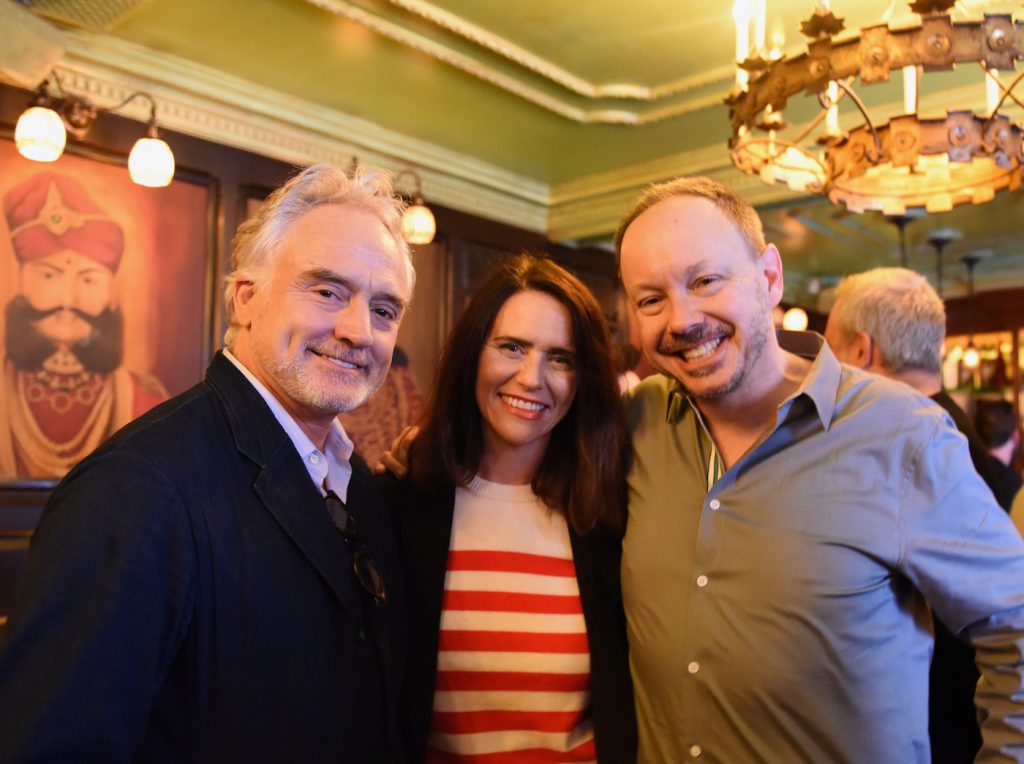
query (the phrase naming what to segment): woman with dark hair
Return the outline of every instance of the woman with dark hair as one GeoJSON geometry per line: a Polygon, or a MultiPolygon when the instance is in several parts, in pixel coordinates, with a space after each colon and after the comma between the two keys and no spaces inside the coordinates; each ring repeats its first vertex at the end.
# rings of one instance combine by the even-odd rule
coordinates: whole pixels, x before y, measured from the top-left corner
{"type": "Polygon", "coordinates": [[[411,620],[411,653],[405,701],[406,734],[412,761],[635,761],[636,729],[618,572],[619,546],[624,518],[625,429],[607,328],[596,300],[577,278],[547,259],[522,254],[500,265],[480,286],[451,333],[438,366],[421,431],[412,446],[399,517],[411,620]]]}

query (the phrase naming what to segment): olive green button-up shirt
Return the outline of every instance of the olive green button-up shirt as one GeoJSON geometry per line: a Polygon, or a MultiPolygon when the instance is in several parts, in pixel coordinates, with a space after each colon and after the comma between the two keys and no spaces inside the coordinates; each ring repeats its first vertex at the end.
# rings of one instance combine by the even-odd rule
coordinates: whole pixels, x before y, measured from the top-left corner
{"type": "Polygon", "coordinates": [[[930,756],[927,729],[928,671],[932,646],[928,603],[951,629],[973,643],[983,675],[976,702],[986,715],[982,757],[1024,761],[1024,696],[1021,654],[1024,647],[1024,542],[971,465],[967,445],[940,408],[905,385],[841,366],[817,334],[780,333],[788,349],[814,360],[799,390],[779,407],[775,425],[708,490],[711,443],[693,406],[676,383],[661,376],[644,381],[628,398],[635,455],[629,478],[629,520],[623,548],[622,577],[636,694],[642,762],[925,762],[930,756]]]}

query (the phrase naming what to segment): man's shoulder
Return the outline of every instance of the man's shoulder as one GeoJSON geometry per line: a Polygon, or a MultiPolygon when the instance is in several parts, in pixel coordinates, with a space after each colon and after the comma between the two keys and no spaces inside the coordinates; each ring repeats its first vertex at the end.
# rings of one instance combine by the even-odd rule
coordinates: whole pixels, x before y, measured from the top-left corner
{"type": "Polygon", "coordinates": [[[646,408],[662,404],[667,405],[669,399],[675,391],[680,389],[677,382],[664,374],[655,374],[647,377],[624,394],[624,401],[629,409],[646,408]]]}
{"type": "Polygon", "coordinates": [[[951,422],[946,413],[937,403],[905,383],[869,372],[843,365],[840,381],[837,389],[834,419],[863,418],[870,417],[876,421],[881,429],[889,426],[898,428],[909,419],[951,422]]]}
{"type": "Polygon", "coordinates": [[[154,459],[165,459],[170,455],[193,456],[198,458],[213,445],[211,437],[215,432],[225,427],[225,418],[213,392],[206,384],[200,383],[192,388],[161,403],[119,430],[95,451],[94,455],[109,458],[129,453],[154,459]]]}
{"type": "Polygon", "coordinates": [[[656,374],[647,377],[624,394],[624,400],[629,430],[635,437],[640,429],[648,429],[667,422],[669,407],[673,397],[678,397],[682,403],[682,392],[678,382],[663,374],[656,374]]]}

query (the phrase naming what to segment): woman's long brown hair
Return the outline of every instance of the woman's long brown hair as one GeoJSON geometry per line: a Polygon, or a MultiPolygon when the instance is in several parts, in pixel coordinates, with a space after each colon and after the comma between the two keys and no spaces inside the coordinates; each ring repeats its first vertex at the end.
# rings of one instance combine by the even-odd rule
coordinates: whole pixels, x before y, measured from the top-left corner
{"type": "Polygon", "coordinates": [[[484,445],[482,420],[475,394],[479,358],[501,306],[513,295],[528,290],[550,295],[566,308],[570,317],[576,358],[576,393],[570,409],[555,428],[530,487],[551,508],[563,512],[574,529],[582,534],[602,525],[619,531],[624,525],[626,441],[625,423],[607,327],[596,299],[579,279],[549,259],[523,253],[499,265],[478,288],[450,334],[437,367],[421,430],[413,447],[409,470],[414,484],[422,488],[467,484],[479,470],[484,445]]]}

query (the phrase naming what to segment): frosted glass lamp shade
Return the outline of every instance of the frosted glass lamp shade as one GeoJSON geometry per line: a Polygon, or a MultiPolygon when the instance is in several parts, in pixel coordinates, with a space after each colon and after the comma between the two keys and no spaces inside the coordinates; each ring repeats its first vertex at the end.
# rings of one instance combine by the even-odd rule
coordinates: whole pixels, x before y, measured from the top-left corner
{"type": "Polygon", "coordinates": [[[139,139],[133,147],[129,156],[128,165],[131,180],[137,184],[149,187],[164,187],[170,184],[175,172],[175,163],[173,154],[166,142],[159,138],[145,137],[139,139]]]}
{"type": "Polygon", "coordinates": [[[408,243],[416,245],[430,243],[434,238],[436,231],[436,224],[434,216],[428,207],[421,204],[412,204],[406,211],[402,220],[402,232],[405,239],[408,243]]]}
{"type": "Polygon", "coordinates": [[[21,155],[28,159],[43,162],[56,161],[62,154],[66,144],[67,134],[62,118],[52,109],[42,106],[32,106],[22,113],[16,125],[15,140],[17,149],[21,155]]]}

